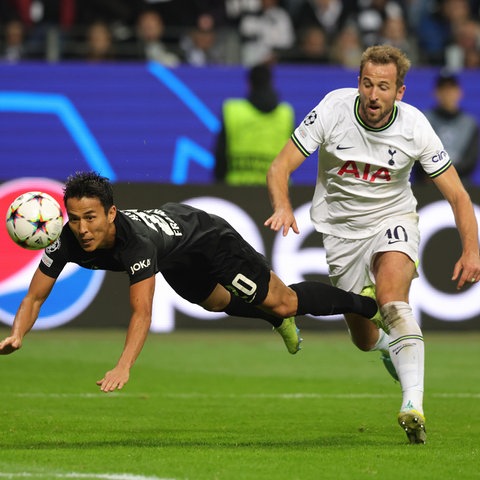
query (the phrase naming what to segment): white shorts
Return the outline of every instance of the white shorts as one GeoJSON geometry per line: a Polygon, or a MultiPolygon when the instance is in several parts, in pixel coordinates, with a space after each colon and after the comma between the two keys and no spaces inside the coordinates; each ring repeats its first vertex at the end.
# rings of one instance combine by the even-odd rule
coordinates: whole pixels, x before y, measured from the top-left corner
{"type": "Polygon", "coordinates": [[[327,234],[323,234],[323,241],[326,252],[326,260],[329,267],[329,275],[332,285],[336,286],[345,290],[360,293],[364,286],[375,285],[375,279],[372,271],[373,261],[376,253],[388,251],[397,251],[405,253],[417,266],[420,235],[418,225],[418,215],[413,213],[408,215],[392,217],[382,222],[382,227],[377,234],[370,237],[359,239],[346,239],[327,234]]]}

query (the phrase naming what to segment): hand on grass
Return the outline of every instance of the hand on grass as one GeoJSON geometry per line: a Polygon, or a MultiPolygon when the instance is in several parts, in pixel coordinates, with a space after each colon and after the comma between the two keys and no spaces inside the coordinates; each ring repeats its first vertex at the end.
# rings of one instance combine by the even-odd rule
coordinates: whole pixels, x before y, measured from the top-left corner
{"type": "Polygon", "coordinates": [[[124,385],[128,382],[129,378],[129,369],[127,368],[117,366],[113,369],[107,372],[104,377],[100,380],[95,383],[100,386],[100,390],[107,393],[113,391],[117,389],[122,389],[124,385]]]}

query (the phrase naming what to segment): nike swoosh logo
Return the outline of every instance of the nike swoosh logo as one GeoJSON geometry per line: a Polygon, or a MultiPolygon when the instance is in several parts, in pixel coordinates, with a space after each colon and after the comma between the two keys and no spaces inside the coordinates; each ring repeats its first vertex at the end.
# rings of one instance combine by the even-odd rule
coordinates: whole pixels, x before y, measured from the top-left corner
{"type": "Polygon", "coordinates": [[[339,145],[337,145],[336,149],[338,150],[342,150],[351,149],[355,147],[351,146],[343,147],[339,145]]]}

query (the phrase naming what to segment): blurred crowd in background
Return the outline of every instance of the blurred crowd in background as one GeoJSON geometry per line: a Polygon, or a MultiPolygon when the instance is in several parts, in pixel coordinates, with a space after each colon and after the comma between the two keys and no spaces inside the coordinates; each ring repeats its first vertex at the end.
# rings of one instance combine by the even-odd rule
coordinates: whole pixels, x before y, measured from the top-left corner
{"type": "Polygon", "coordinates": [[[357,68],[362,51],[372,44],[387,43],[397,46],[407,53],[414,65],[434,65],[445,66],[452,70],[480,68],[480,0],[146,0],[0,0],[0,57],[2,62],[17,62],[25,60],[42,60],[52,62],[79,60],[94,62],[152,60],[171,67],[183,64],[198,66],[215,65],[237,65],[252,66],[259,63],[296,63],[329,64],[357,68]]]}

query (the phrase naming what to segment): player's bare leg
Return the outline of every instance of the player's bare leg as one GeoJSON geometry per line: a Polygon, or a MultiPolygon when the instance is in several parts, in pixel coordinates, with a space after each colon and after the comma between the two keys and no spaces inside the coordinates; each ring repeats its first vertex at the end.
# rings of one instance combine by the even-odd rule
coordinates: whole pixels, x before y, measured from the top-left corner
{"type": "MultiPolygon", "coordinates": [[[[389,353],[389,336],[384,330],[384,325],[381,329],[379,324],[383,324],[383,319],[375,320],[377,319],[370,319],[354,314],[346,314],[345,318],[352,341],[361,351],[380,351],[380,358],[388,372],[395,381],[399,381],[399,379],[389,353]]],[[[375,299],[374,292],[373,295],[367,295],[371,298],[375,299]]],[[[361,295],[365,295],[364,290],[361,295]]]]}

